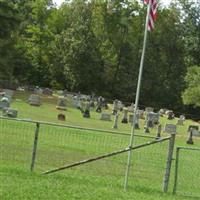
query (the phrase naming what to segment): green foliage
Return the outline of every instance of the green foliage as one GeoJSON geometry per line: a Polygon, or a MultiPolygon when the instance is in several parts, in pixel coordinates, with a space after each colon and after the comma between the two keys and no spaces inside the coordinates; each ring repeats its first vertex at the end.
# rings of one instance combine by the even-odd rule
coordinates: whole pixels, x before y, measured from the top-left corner
{"type": "MultiPolygon", "coordinates": [[[[137,83],[140,60],[142,48],[145,17],[146,13],[146,6],[141,5],[136,1],[122,0],[110,1],[93,1],[80,0],[66,1],[59,9],[53,5],[52,0],[19,0],[11,1],[1,0],[0,5],[0,55],[2,59],[0,61],[0,79],[16,80],[23,84],[29,84],[52,87],[59,89],[67,89],[73,91],[80,91],[84,93],[89,93],[94,92],[98,95],[102,95],[110,99],[118,98],[125,101],[130,102],[134,100],[137,83]]],[[[141,92],[140,105],[153,106],[156,108],[165,107],[181,111],[183,107],[181,95],[185,88],[184,76],[186,75],[187,67],[200,64],[199,56],[200,48],[200,28],[199,4],[186,0],[179,0],[177,4],[173,4],[167,8],[159,8],[158,13],[158,19],[155,25],[156,29],[148,34],[147,51],[145,56],[144,69],[141,92]]]]}
{"type": "Polygon", "coordinates": [[[191,104],[195,106],[200,106],[200,66],[195,66],[188,68],[188,71],[186,76],[185,79],[187,86],[187,87],[183,94],[183,101],[185,105],[191,104]]]}

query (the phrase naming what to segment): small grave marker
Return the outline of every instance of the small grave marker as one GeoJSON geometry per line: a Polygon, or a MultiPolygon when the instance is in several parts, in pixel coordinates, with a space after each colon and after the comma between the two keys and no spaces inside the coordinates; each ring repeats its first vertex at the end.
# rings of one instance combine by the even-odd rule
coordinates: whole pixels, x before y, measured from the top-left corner
{"type": "Polygon", "coordinates": [[[166,124],[164,130],[164,132],[171,134],[172,133],[176,133],[176,125],[172,124],[166,124]]]}
{"type": "Polygon", "coordinates": [[[17,118],[18,112],[17,110],[10,108],[6,108],[4,109],[3,110],[3,116],[7,117],[16,118],[17,118]]]}
{"type": "Polygon", "coordinates": [[[101,118],[99,119],[106,121],[111,121],[111,114],[107,113],[101,113],[101,118]]]}
{"type": "Polygon", "coordinates": [[[61,113],[62,114],[58,114],[58,118],[57,116],[58,120],[63,121],[65,121],[65,115],[61,113]]]}
{"type": "Polygon", "coordinates": [[[30,105],[35,106],[40,106],[41,104],[41,100],[40,96],[33,94],[29,97],[28,103],[29,102],[30,105]]]}
{"type": "Polygon", "coordinates": [[[66,99],[64,98],[59,98],[57,104],[56,108],[59,110],[67,110],[66,99]]]}

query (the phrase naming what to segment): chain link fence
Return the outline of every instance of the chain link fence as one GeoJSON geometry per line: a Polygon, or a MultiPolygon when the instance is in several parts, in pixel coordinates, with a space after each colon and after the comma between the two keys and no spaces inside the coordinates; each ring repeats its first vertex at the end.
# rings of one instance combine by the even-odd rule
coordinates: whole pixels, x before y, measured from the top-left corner
{"type": "MultiPolygon", "coordinates": [[[[41,173],[47,170],[68,164],[125,148],[129,146],[130,135],[128,134],[109,131],[91,129],[87,129],[79,127],[66,126],[55,124],[4,118],[0,118],[0,139],[1,153],[0,164],[6,167],[12,166],[26,170],[31,168],[37,173],[41,173]],[[35,137],[38,133],[37,142],[35,137]]],[[[55,175],[64,176],[78,183],[84,183],[78,188],[85,193],[89,193],[91,189],[93,193],[99,189],[96,186],[107,188],[123,188],[127,159],[127,153],[113,156],[83,165],[68,170],[64,170],[55,175]]],[[[158,191],[162,190],[163,177],[165,173],[168,150],[168,142],[158,142],[153,145],[137,149],[133,151],[133,157],[131,165],[131,170],[129,180],[129,186],[136,188],[142,187],[158,191]]],[[[150,136],[135,135],[134,146],[156,140],[150,136]]]]}
{"type": "Polygon", "coordinates": [[[173,193],[176,194],[180,195],[189,196],[200,198],[200,148],[182,147],[177,147],[176,150],[176,158],[175,171],[174,186],[173,193]]]}

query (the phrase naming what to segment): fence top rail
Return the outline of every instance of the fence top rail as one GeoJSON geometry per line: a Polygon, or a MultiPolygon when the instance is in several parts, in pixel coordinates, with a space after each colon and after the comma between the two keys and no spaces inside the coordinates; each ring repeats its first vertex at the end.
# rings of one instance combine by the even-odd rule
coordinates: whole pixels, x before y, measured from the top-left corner
{"type": "MultiPolygon", "coordinates": [[[[50,126],[62,127],[75,129],[89,131],[93,131],[107,133],[113,134],[126,136],[130,136],[130,133],[124,132],[120,132],[108,130],[101,129],[89,128],[78,126],[68,125],[56,123],[50,122],[40,121],[25,119],[15,118],[11,118],[0,116],[0,119],[8,120],[13,121],[24,122],[37,124],[37,123],[50,126]]],[[[154,136],[135,134],[136,137],[146,138],[155,139],[155,137],[154,136]]]]}
{"type": "Polygon", "coordinates": [[[189,150],[196,151],[200,151],[200,148],[195,148],[189,147],[177,146],[176,149],[179,150],[183,149],[184,150],[189,150]]]}
{"type": "Polygon", "coordinates": [[[137,145],[133,147],[129,147],[112,152],[95,157],[84,160],[78,161],[71,164],[69,164],[59,167],[43,172],[42,174],[48,174],[53,173],[70,168],[71,168],[88,163],[103,159],[105,158],[114,156],[120,154],[130,151],[131,151],[146,147],[147,146],[159,143],[161,143],[167,140],[170,140],[171,136],[170,136],[158,139],[153,138],[155,139],[153,141],[149,141],[145,143],[138,145],[137,145]]]}

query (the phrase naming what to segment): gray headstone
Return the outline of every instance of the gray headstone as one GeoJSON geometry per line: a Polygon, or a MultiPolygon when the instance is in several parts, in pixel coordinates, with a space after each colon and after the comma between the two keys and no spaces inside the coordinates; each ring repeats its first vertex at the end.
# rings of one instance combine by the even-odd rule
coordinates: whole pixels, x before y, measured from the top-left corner
{"type": "Polygon", "coordinates": [[[114,100],[113,105],[113,114],[116,114],[118,110],[118,100],[114,100]]]}
{"type": "Polygon", "coordinates": [[[190,129],[193,129],[198,131],[199,130],[199,126],[195,125],[189,125],[188,127],[188,131],[189,133],[190,129]]]}
{"type": "Polygon", "coordinates": [[[85,109],[83,113],[83,117],[86,118],[90,118],[90,102],[88,101],[86,101],[85,105],[85,109]]]}
{"type": "Polygon", "coordinates": [[[6,108],[4,109],[3,110],[3,116],[8,117],[16,118],[18,114],[18,111],[14,109],[10,108],[6,108]]]}
{"type": "Polygon", "coordinates": [[[166,124],[164,128],[164,132],[169,133],[176,133],[176,125],[172,124],[166,124]]]}
{"type": "Polygon", "coordinates": [[[116,129],[118,128],[118,122],[119,114],[117,112],[114,119],[114,123],[113,128],[116,129]]]}
{"type": "Polygon", "coordinates": [[[107,113],[101,113],[101,118],[99,119],[106,121],[111,121],[111,114],[107,113]]]}
{"type": "Polygon", "coordinates": [[[43,89],[38,87],[37,86],[34,90],[35,93],[39,95],[43,93],[43,89]]]}
{"type": "Polygon", "coordinates": [[[153,112],[147,112],[147,115],[145,120],[146,124],[146,127],[149,128],[153,128],[154,122],[153,124],[154,114],[153,112]]]}
{"type": "Polygon", "coordinates": [[[153,111],[152,116],[153,114],[153,120],[152,118],[153,124],[159,124],[159,122],[160,114],[158,113],[154,113],[153,111]]]}
{"type": "Polygon", "coordinates": [[[191,125],[188,127],[188,131],[189,133],[191,129],[192,131],[192,135],[195,136],[200,137],[200,130],[199,132],[200,129],[198,125],[191,125]]]}
{"type": "Polygon", "coordinates": [[[30,105],[36,106],[40,106],[41,104],[41,100],[40,96],[33,94],[29,97],[28,103],[29,102],[30,105]]]}
{"type": "Polygon", "coordinates": [[[66,99],[64,98],[59,98],[57,104],[56,108],[60,110],[67,110],[66,99]]]}
{"type": "Polygon", "coordinates": [[[5,101],[0,101],[0,110],[6,108],[8,108],[10,106],[9,102],[5,101]]]}
{"type": "Polygon", "coordinates": [[[159,112],[160,116],[163,116],[165,113],[165,109],[160,109],[159,112]]]}
{"type": "Polygon", "coordinates": [[[128,110],[125,106],[123,109],[122,123],[128,123],[128,110]]]}
{"type": "Polygon", "coordinates": [[[134,103],[132,103],[131,106],[128,107],[128,111],[130,112],[134,112],[134,107],[135,109],[134,103]]]}
{"type": "Polygon", "coordinates": [[[53,93],[54,92],[50,89],[48,88],[44,88],[46,89],[43,89],[43,94],[48,95],[52,95],[53,93]]]}

